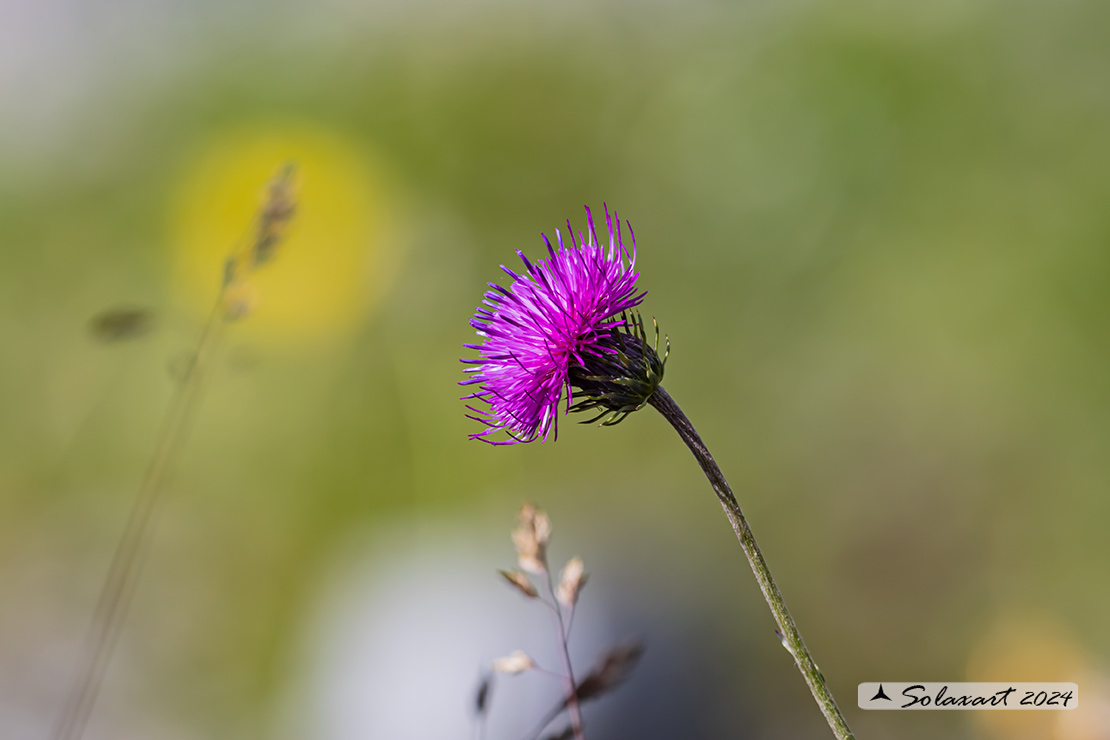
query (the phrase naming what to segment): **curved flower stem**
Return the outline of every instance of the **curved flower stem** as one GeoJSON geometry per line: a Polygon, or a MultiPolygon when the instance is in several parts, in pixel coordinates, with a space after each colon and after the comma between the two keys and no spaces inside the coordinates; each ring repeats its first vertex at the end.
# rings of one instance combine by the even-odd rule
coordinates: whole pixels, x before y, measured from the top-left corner
{"type": "Polygon", "coordinates": [[[763,594],[787,646],[829,725],[839,740],[854,740],[854,737],[802,639],[765,561],[744,515],[723,474],[692,424],[669,394],[660,385],[648,399],[648,403],[658,410],[676,430],[690,449],[708,479],[720,502],[745,553],[763,594]]]}

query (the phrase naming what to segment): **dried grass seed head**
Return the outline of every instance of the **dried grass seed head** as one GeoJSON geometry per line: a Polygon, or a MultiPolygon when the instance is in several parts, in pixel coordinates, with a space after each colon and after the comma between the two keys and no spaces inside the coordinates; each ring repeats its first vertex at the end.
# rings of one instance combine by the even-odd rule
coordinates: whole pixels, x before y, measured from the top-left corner
{"type": "Polygon", "coordinates": [[[498,571],[501,576],[523,594],[529,598],[537,598],[538,592],[525,573],[516,570],[506,571],[498,571]]]}
{"type": "Polygon", "coordinates": [[[518,515],[518,527],[512,531],[512,540],[518,553],[518,564],[524,570],[533,574],[539,575],[547,572],[546,548],[551,532],[551,523],[546,513],[529,504],[524,504],[518,515]]]}
{"type": "Polygon", "coordinates": [[[279,170],[267,185],[266,199],[259,211],[256,234],[251,254],[251,266],[257,268],[272,260],[275,250],[284,236],[296,209],[295,178],[296,167],[292,162],[286,162],[279,170]]]}
{"type": "Polygon", "coordinates": [[[492,666],[494,671],[511,675],[515,675],[527,670],[534,669],[536,665],[532,658],[522,651],[516,650],[509,655],[493,661],[492,666]]]}
{"type": "Polygon", "coordinates": [[[238,321],[253,312],[258,302],[257,292],[251,277],[253,272],[274,259],[277,248],[285,236],[296,209],[296,167],[291,163],[284,163],[267,184],[263,201],[255,217],[254,233],[246,246],[240,245],[225,261],[222,282],[222,299],[224,318],[228,321],[238,321]]]}
{"type": "Polygon", "coordinates": [[[567,608],[571,608],[575,606],[580,592],[588,580],[588,575],[584,571],[584,563],[582,559],[576,556],[567,562],[560,575],[559,584],[556,590],[556,598],[561,605],[567,608]]]}

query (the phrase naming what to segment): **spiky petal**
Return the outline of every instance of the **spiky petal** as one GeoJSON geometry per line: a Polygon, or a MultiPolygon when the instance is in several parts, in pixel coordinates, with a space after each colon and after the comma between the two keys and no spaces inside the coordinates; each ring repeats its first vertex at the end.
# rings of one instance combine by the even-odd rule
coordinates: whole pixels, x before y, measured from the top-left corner
{"type": "Polygon", "coordinates": [[[463,345],[478,352],[480,358],[466,361],[470,377],[460,384],[479,384],[479,390],[463,398],[483,407],[468,406],[474,419],[486,427],[469,437],[496,444],[513,444],[558,437],[558,407],[565,389],[569,411],[572,399],[571,368],[590,366],[614,351],[607,343],[613,329],[622,324],[621,314],[640,304],[647,292],[636,293],[635,240],[629,227],[632,244],[631,254],[623,243],[619,219],[605,211],[609,235],[607,247],[600,244],[590,210],[586,207],[588,230],[585,237],[579,232],[577,241],[568,220],[569,245],[564,244],[562,234],[556,230],[557,248],[544,236],[549,256],[531,263],[518,249],[525,268],[522,274],[501,266],[513,281],[507,289],[492,283],[471,322],[483,342],[463,345]]]}

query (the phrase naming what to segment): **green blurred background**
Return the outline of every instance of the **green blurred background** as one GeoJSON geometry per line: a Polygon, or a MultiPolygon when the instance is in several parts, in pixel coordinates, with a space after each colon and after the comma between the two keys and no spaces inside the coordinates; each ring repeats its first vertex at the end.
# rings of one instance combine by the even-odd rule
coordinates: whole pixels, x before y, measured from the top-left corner
{"type": "MultiPolygon", "coordinates": [[[[301,165],[299,220],[257,286],[255,312],[226,333],[166,500],[140,586],[87,738],[471,738],[470,705],[483,662],[521,647],[554,666],[547,616],[499,583],[493,570],[514,564],[508,534],[521,501],[540,503],[554,518],[553,560],[582,555],[592,575],[576,625],[575,661],[584,669],[607,644],[639,635],[648,652],[629,685],[586,712],[593,738],[822,738],[830,735],[775,632],[754,580],[705,480],[676,436],[650,408],[609,430],[565,424],[559,442],[498,449],[467,440],[458,362],[483,285],[567,219],[584,228],[583,204],[612,207],[636,229],[646,315],[657,317],[673,344],[665,385],[692,418],[733,483],[802,632],[859,738],[1110,738],[1110,570],[1110,342],[1110,4],[1091,2],[520,2],[112,2],[8,0],[0,5],[0,508],[0,736],[45,738],[174,386],[170,369],[194,343],[219,280],[221,257],[247,229],[266,180],[287,156],[301,165]],[[1078,681],[1082,708],[1062,713],[865,713],[855,708],[856,683],[883,680],[1078,681]],[[89,322],[119,305],[142,308],[154,328],[130,341],[107,341],[89,322]]],[[[529,674],[495,684],[489,738],[520,738],[560,687],[529,674]]]]}

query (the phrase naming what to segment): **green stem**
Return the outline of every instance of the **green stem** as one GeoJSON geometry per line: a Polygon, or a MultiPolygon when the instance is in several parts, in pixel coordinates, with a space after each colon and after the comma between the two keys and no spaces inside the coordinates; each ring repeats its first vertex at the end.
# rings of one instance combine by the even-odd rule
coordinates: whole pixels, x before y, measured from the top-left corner
{"type": "Polygon", "coordinates": [[[751,531],[746,519],[726,479],[692,424],[668,393],[660,385],[648,399],[648,403],[658,410],[676,430],[691,451],[704,472],[719,500],[745,553],[767,603],[789,650],[835,736],[840,740],[854,740],[854,737],[802,639],[751,531]]]}

